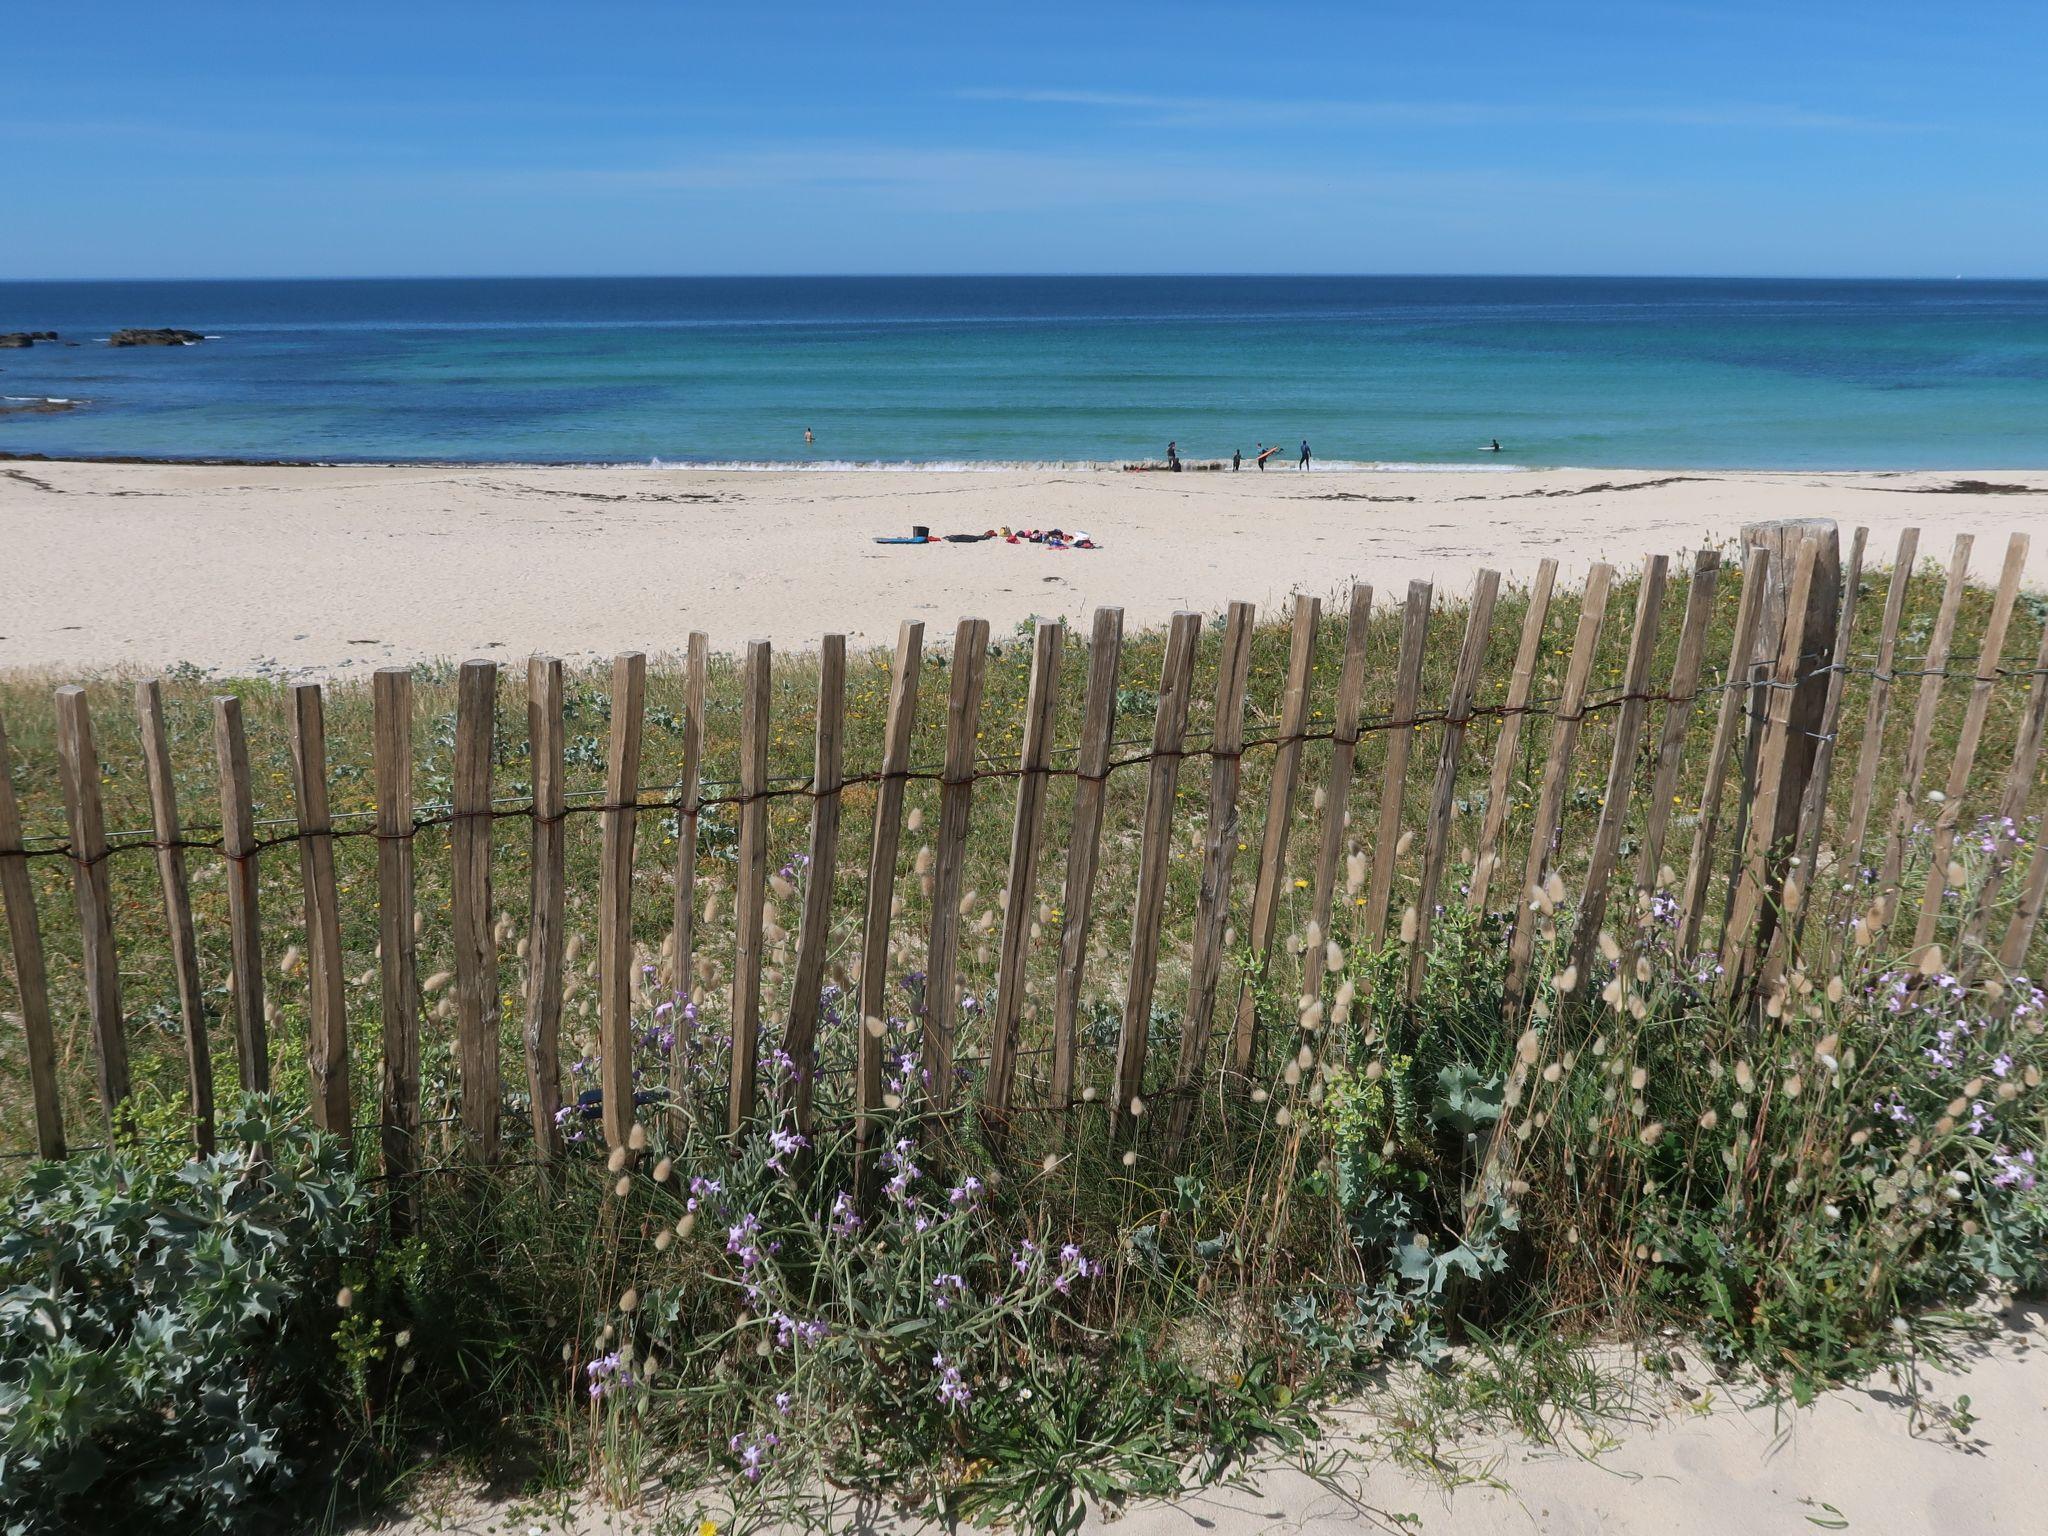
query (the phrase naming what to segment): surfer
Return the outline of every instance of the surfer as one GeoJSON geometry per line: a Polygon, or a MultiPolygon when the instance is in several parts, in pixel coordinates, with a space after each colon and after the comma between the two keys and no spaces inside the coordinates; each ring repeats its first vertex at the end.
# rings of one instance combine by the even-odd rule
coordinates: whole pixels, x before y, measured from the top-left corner
{"type": "Polygon", "coordinates": [[[1263,472],[1266,466],[1267,459],[1270,455],[1270,450],[1265,449],[1262,440],[1255,443],[1255,461],[1259,470],[1263,472]]]}
{"type": "Polygon", "coordinates": [[[804,440],[808,448],[814,441],[814,435],[812,429],[807,426],[804,431],[804,440]]]}
{"type": "Polygon", "coordinates": [[[1177,443],[1170,440],[1167,446],[1166,453],[1167,467],[1174,472],[1180,472],[1181,466],[1177,453],[1177,443]]]}
{"type": "Polygon", "coordinates": [[[1234,473],[1241,469],[1242,456],[1241,451],[1234,448],[1232,458],[1232,469],[1234,473]]]}
{"type": "Polygon", "coordinates": [[[1490,452],[1498,453],[1502,451],[1501,446],[1497,438],[1491,440],[1490,452]]]}
{"type": "Polygon", "coordinates": [[[1310,467],[1311,457],[1311,451],[1309,441],[1305,437],[1300,444],[1298,469],[1306,470],[1310,467]]]}

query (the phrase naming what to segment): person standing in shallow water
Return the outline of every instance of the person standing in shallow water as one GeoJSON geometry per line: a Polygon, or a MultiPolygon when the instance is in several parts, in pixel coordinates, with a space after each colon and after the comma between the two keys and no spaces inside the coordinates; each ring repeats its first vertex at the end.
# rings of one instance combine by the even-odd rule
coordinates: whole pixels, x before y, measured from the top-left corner
{"type": "Polygon", "coordinates": [[[1241,471],[1241,466],[1242,458],[1241,451],[1233,448],[1232,467],[1233,472],[1241,471]]]}
{"type": "Polygon", "coordinates": [[[804,431],[804,440],[808,448],[814,441],[814,435],[812,429],[807,426],[804,431]]]}
{"type": "Polygon", "coordinates": [[[1301,441],[1298,468],[1305,471],[1310,467],[1311,459],[1311,450],[1309,441],[1305,438],[1301,441]]]}

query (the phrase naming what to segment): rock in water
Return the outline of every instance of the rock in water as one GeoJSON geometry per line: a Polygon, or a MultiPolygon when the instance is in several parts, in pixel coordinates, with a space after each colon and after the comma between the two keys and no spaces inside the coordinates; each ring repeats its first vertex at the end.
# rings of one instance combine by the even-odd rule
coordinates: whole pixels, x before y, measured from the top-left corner
{"type": "Polygon", "coordinates": [[[114,347],[151,346],[181,346],[195,344],[205,339],[203,333],[174,328],[124,328],[114,332],[107,344],[114,347]]]}

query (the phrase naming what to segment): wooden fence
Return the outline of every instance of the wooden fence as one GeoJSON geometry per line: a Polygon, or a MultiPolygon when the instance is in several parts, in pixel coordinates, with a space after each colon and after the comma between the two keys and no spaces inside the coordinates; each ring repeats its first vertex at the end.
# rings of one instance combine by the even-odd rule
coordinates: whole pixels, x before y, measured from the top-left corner
{"type": "MultiPolygon", "coordinates": [[[[1283,954],[1282,931],[1333,937],[1341,883],[1351,944],[1405,943],[1408,993],[1422,987],[1432,926],[1447,901],[1505,913],[1511,1010],[1533,995],[1542,891],[1569,872],[1579,915],[1569,954],[1588,976],[1608,910],[1667,901],[1681,952],[1715,957],[1730,997],[1782,970],[1809,922],[1850,923],[2022,966],[2048,889],[2048,846],[2024,837],[2048,714],[2048,636],[2009,661],[2027,540],[2013,537],[1972,658],[1954,652],[1973,541],[1957,538],[1930,629],[1902,635],[1919,533],[1901,538],[1873,630],[1860,529],[1842,552],[1832,524],[1751,529],[1725,652],[1710,654],[1723,557],[1698,555],[1678,613],[1664,556],[1643,565],[1612,690],[1597,675],[1617,573],[1598,564],[1586,576],[1569,642],[1551,632],[1557,569],[1546,560],[1527,593],[1506,679],[1485,675],[1502,590],[1490,570],[1475,582],[1454,651],[1430,633],[1431,586],[1408,586],[1390,675],[1368,678],[1373,590],[1351,593],[1334,680],[1316,672],[1321,603],[1295,598],[1278,713],[1246,731],[1255,610],[1238,602],[1214,626],[1213,719],[1205,742],[1189,740],[1203,620],[1177,614],[1164,634],[1148,739],[1119,756],[1115,719],[1131,710],[1120,611],[1095,613],[1074,741],[1062,746],[1064,626],[1035,626],[1013,761],[990,763],[981,750],[990,626],[963,620],[943,670],[926,657],[923,625],[904,623],[890,661],[879,761],[848,771],[846,641],[827,635],[817,656],[812,768],[798,783],[771,777],[771,650],[755,641],[738,664],[739,736],[732,780],[707,779],[708,640],[692,634],[683,666],[679,775],[647,784],[648,660],[629,652],[612,665],[602,795],[577,804],[566,790],[564,664],[535,656],[525,674],[527,784],[511,799],[496,794],[498,665],[468,661],[457,678],[449,777],[423,811],[416,797],[414,676],[391,669],[374,675],[373,807],[336,824],[322,686],[289,690],[291,825],[259,824],[241,699],[212,700],[218,831],[186,828],[159,681],[134,690],[150,828],[108,835],[99,730],[80,687],[55,691],[54,736],[65,832],[25,837],[5,725],[0,723],[0,887],[9,920],[14,1008],[40,1154],[65,1155],[61,1044],[85,1040],[102,1111],[129,1095],[133,1012],[109,868],[151,854],[162,911],[156,1013],[177,1022],[193,1139],[214,1137],[213,1012],[229,1017],[242,1086],[270,1086],[266,959],[280,951],[260,867],[290,846],[298,867],[289,962],[303,962],[306,1091],[316,1123],[346,1135],[358,1124],[351,1083],[373,1059],[383,1169],[402,1176],[420,1164],[422,1024],[452,1012],[453,1103],[468,1152],[496,1160],[508,1118],[500,1041],[522,1040],[533,1154],[559,1153],[564,1120],[593,1109],[611,1146],[628,1144],[639,1107],[662,1098],[632,1067],[652,969],[705,1014],[729,1010],[726,1120],[735,1134],[761,1111],[765,965],[787,986],[764,1018],[796,1068],[786,1109],[806,1129],[820,1113],[813,1065],[827,1047],[848,1057],[849,1112],[865,1135],[894,1100],[883,1055],[900,934],[907,794],[936,791],[936,827],[911,870],[929,909],[917,1082],[935,1111],[959,1108],[963,1036],[983,1036],[971,1104],[989,1119],[1096,1104],[1127,1135],[1157,1098],[1170,1148],[1219,1095],[1266,1072],[1294,1040],[1264,1040],[1254,994],[1283,954]],[[567,837],[581,816],[597,819],[596,1084],[564,1108],[564,993],[579,984],[567,837]],[[445,832],[452,987],[430,1015],[419,973],[416,851],[434,830],[445,832]],[[709,996],[699,946],[703,827],[733,821],[730,985],[709,996]],[[336,853],[355,838],[374,844],[375,972],[349,981],[336,853]],[[1000,894],[970,934],[969,834],[995,787],[1013,796],[1000,894]],[[225,986],[207,988],[188,859],[219,860],[228,937],[225,986]],[[1135,839],[1126,964],[1118,971],[1098,948],[1105,848],[1135,839]],[[523,979],[509,994],[500,975],[511,930],[493,838],[507,821],[525,829],[523,979]],[[1186,969],[1176,1050],[1149,1062],[1173,877],[1184,869],[1194,899],[1174,920],[1173,970],[1186,969]],[[53,987],[43,942],[52,903],[31,878],[44,860],[67,871],[75,923],[76,984],[53,987]],[[1122,996],[1105,1097],[1078,1064],[1091,969],[1122,996]],[[770,872],[769,809],[787,800],[807,811],[800,882],[770,872]],[[959,966],[1000,913],[991,999],[971,996],[959,966]],[[944,710],[942,760],[912,760],[919,712],[944,710]],[[1190,763],[1206,768],[1206,809],[1190,824],[1179,779],[1190,763]],[[1263,815],[1245,816],[1246,762],[1266,753],[1263,815]],[[1114,824],[1111,787],[1143,776],[1133,825],[1114,824]],[[841,814],[854,794],[870,813],[864,846],[846,847],[841,814]],[[659,881],[645,867],[650,824],[676,845],[659,881]],[[1590,722],[1608,729],[1605,769],[1579,761],[1590,722]],[[834,930],[834,891],[858,885],[857,923],[834,930]],[[1968,680],[1959,720],[1937,733],[1949,679],[1968,680]],[[1966,901],[1949,892],[1964,835],[1975,857],[1966,901]],[[2000,761],[1978,764],[1995,704],[2000,761]],[[1913,698],[1901,756],[1891,715],[1913,698]],[[1359,774],[1361,747],[1377,742],[1376,776],[1359,774]],[[1556,693],[1538,690],[1567,644],[1556,693]],[[1368,682],[1392,702],[1368,719],[1368,682]],[[1432,654],[1449,682],[1425,692],[1432,654]]],[[[684,1053],[671,1051],[669,1089],[681,1093],[684,1053]]]]}

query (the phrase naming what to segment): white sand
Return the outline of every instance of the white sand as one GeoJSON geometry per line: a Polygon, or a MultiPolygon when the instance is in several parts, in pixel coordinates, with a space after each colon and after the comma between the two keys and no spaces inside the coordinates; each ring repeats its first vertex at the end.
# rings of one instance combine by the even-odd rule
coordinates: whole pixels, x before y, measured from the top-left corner
{"type": "MultiPolygon", "coordinates": [[[[1823,1396],[1808,1408],[1746,1406],[1700,1370],[1697,1355],[1685,1350],[1690,1398],[1662,1379],[1637,1376],[1630,1419],[1562,1448],[1505,1437],[1442,1446],[1443,1477],[1430,1479],[1387,1458],[1383,1401],[1365,1398],[1334,1415],[1334,1436],[1319,1449],[1351,1451],[1327,1482],[1281,1464],[1263,1468],[1250,1488],[1228,1487],[1132,1507],[1111,1523],[1092,1513],[1083,1531],[1093,1536],[1350,1536],[1357,1532],[1402,1532],[1412,1536],[1465,1536],[1469,1533],[1612,1533],[1629,1536],[1734,1536],[1843,1530],[1854,1536],[1899,1536],[2040,1531],[2048,1492],[2048,1350],[2037,1343],[2045,1315],[2037,1305],[2008,1312],[2009,1331],[1973,1357],[1967,1374],[1920,1373],[1922,1402],[1948,1404],[1967,1393],[1976,1422],[1963,1436],[1926,1415],[1916,1427],[1907,1397],[1886,1379],[1823,1396]]],[[[525,1503],[450,1494],[381,1529],[389,1536],[442,1532],[593,1536],[653,1531],[661,1521],[656,1510],[619,1515],[584,1500],[544,1513],[525,1503]]],[[[837,1526],[898,1536],[936,1536],[940,1528],[850,1508],[837,1526]]],[[[688,1508],[673,1508],[666,1529],[684,1530],[688,1508]]]]}
{"type": "MultiPolygon", "coordinates": [[[[1457,594],[1483,564],[1521,578],[1548,553],[1574,581],[1596,558],[1623,564],[1732,540],[1746,520],[1813,515],[1871,527],[1873,558],[1887,560],[1902,526],[1923,527],[1922,552],[1945,557],[1954,530],[1979,535],[1978,569],[1995,574],[2005,533],[2048,516],[2048,472],[1870,474],[1577,471],[1475,473],[1238,472],[732,473],[640,468],[176,467],[20,462],[0,465],[0,666],[82,669],[186,663],[223,670],[345,671],[400,662],[543,650],[580,660],[631,648],[673,652],[698,627],[723,651],[758,636],[799,647],[836,628],[863,644],[892,641],[899,620],[921,617],[942,637],[961,615],[987,617],[1000,634],[1031,615],[1080,619],[1097,604],[1122,604],[1134,626],[1245,597],[1269,612],[1295,589],[1334,595],[1358,577],[1393,595],[1415,577],[1457,594]],[[1000,543],[890,549],[870,541],[918,522],[940,533],[1054,525],[1093,534],[1103,550],[1065,553],[1000,543]],[[2026,488],[2022,494],[1924,494],[1969,478],[2026,488]]],[[[2048,583],[2048,538],[2035,542],[2029,578],[2048,583]]]]}

